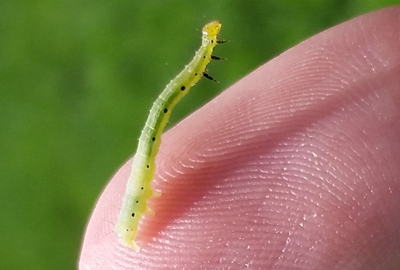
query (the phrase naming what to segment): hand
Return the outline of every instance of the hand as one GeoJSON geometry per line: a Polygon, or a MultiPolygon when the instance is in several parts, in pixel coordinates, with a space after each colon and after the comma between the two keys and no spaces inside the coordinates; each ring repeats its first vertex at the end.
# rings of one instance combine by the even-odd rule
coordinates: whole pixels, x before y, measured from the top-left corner
{"type": "Polygon", "coordinates": [[[328,30],[307,40],[262,66],[176,126],[164,135],[157,161],[158,165],[153,187],[163,191],[162,197],[150,200],[149,204],[158,214],[154,217],[146,215],[139,230],[138,243],[142,248],[140,254],[120,245],[113,230],[130,170],[130,164],[125,164],[111,181],[100,198],[89,223],[81,253],[80,269],[322,269],[400,269],[400,263],[400,75],[400,7],[393,7],[362,16],[328,30]]]}

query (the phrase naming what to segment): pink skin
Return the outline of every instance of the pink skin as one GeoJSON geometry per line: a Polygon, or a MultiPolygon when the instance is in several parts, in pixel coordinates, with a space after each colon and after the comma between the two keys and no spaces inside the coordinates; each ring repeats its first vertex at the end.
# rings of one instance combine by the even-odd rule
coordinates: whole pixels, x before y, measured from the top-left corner
{"type": "Polygon", "coordinates": [[[99,200],[87,227],[79,265],[80,269],[365,269],[400,269],[400,7],[392,7],[365,15],[330,29],[309,39],[270,61],[234,85],[166,133],[157,158],[157,169],[153,187],[163,192],[162,197],[149,200],[150,207],[157,212],[156,217],[145,215],[139,231],[138,243],[143,249],[138,253],[120,245],[113,230],[130,170],[130,162],[124,165],[107,186],[99,200]]]}

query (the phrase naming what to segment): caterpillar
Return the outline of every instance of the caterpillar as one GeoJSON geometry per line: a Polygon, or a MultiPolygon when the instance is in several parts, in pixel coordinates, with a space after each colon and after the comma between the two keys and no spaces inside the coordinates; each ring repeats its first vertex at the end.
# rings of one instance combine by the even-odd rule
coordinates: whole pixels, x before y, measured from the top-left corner
{"type": "Polygon", "coordinates": [[[147,205],[147,200],[155,196],[161,196],[161,192],[152,190],[151,185],[155,172],[155,158],[158,152],[161,141],[161,135],[170,117],[172,111],[176,104],[188,93],[189,89],[203,77],[215,81],[211,76],[206,73],[206,68],[211,60],[219,60],[223,59],[213,55],[213,50],[217,44],[225,42],[217,39],[222,26],[219,21],[213,21],[202,27],[202,44],[189,64],[173,79],[170,82],[155,101],[151,109],[148,117],[140,136],[136,154],[135,155],[130,176],[128,180],[126,190],[116,224],[116,232],[122,244],[131,248],[138,252],[140,248],[135,241],[138,229],[139,223],[143,214],[155,214],[147,205]]]}

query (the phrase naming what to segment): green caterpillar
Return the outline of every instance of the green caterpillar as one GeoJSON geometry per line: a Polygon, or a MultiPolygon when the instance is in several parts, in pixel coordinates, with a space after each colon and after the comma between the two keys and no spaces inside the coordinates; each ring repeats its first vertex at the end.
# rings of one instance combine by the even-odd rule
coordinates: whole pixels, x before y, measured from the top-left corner
{"type": "Polygon", "coordinates": [[[132,248],[139,253],[140,249],[135,240],[137,234],[139,222],[143,214],[155,213],[147,206],[147,200],[155,196],[160,196],[161,192],[156,192],[152,190],[151,185],[155,172],[155,158],[158,152],[162,133],[170,117],[172,111],[176,104],[188,93],[189,89],[203,77],[216,81],[205,72],[206,67],[211,60],[220,60],[221,58],[212,55],[213,50],[216,45],[225,42],[217,39],[222,25],[219,21],[212,21],[204,26],[202,30],[202,44],[200,48],[196,53],[193,59],[166,87],[154,103],[141,134],[136,154],[133,161],[131,174],[127,183],[126,191],[116,225],[116,231],[121,243],[132,248]]]}

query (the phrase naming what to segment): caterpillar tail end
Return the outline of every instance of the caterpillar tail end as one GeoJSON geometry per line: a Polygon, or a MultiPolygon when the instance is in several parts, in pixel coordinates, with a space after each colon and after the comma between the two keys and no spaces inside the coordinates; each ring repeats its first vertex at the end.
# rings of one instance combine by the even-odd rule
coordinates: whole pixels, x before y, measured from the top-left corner
{"type": "Polygon", "coordinates": [[[135,240],[136,235],[136,231],[134,230],[128,230],[127,231],[126,226],[116,226],[116,233],[119,241],[118,242],[124,246],[132,249],[138,253],[139,253],[141,249],[137,244],[135,240]]]}
{"type": "Polygon", "coordinates": [[[134,250],[135,252],[139,253],[141,249],[136,243],[136,241],[133,241],[129,243],[121,243],[124,245],[134,250]]]}
{"type": "Polygon", "coordinates": [[[128,242],[121,238],[119,242],[123,245],[132,249],[136,252],[139,253],[141,249],[137,244],[136,241],[132,240],[128,242]]]}
{"type": "Polygon", "coordinates": [[[139,253],[141,249],[136,243],[134,240],[130,245],[130,246],[135,252],[139,253]]]}

